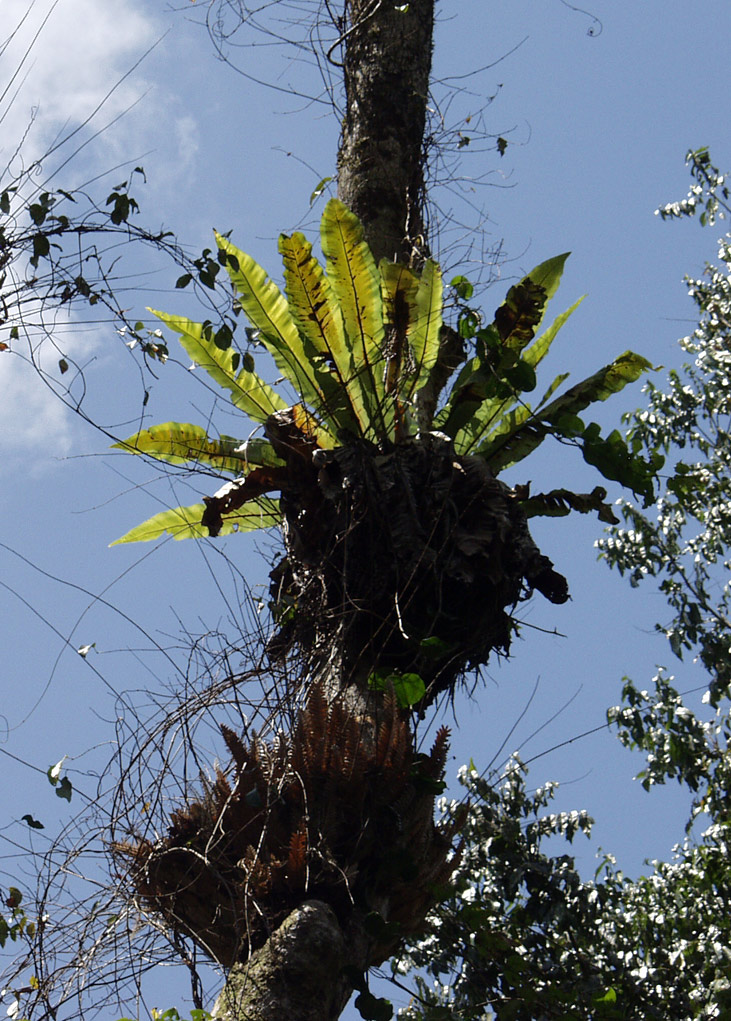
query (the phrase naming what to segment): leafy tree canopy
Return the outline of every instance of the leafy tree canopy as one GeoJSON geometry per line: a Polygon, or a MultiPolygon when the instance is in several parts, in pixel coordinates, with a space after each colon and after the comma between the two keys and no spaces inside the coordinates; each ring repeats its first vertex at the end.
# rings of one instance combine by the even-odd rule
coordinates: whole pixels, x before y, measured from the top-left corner
{"type": "MultiPolygon", "coordinates": [[[[730,772],[728,577],[731,531],[728,423],[729,405],[729,325],[731,321],[731,234],[719,242],[719,266],[708,266],[703,280],[688,280],[689,292],[699,311],[699,327],[679,343],[695,360],[671,374],[664,388],[647,382],[648,406],[627,417],[629,450],[650,459],[662,451],[671,466],[658,499],[649,509],[622,502],[623,525],[615,524],[598,544],[602,557],[640,586],[654,578],[666,598],[670,617],[658,625],[678,659],[695,654],[708,673],[708,689],[702,701],[716,710],[712,716],[686,703],[666,670],[659,669],[650,692],[625,681],[622,704],[608,710],[608,720],[623,744],[646,754],[646,766],[637,777],[647,790],[674,778],[694,794],[684,839],[669,862],[653,862],[648,874],[633,881],[617,869],[610,854],[604,857],[593,880],[582,879],[569,852],[556,854],[542,846],[547,838],[559,836],[570,844],[578,833],[589,835],[592,820],[583,812],[550,812],[556,786],[549,783],[530,793],[524,764],[514,755],[500,776],[482,777],[470,766],[459,774],[469,808],[455,884],[429,918],[425,936],[392,965],[398,977],[420,968],[411,1005],[400,1014],[411,1021],[485,1017],[531,1021],[536,1018],[707,1019],[731,1016],[731,935],[728,918],[731,884],[728,795],[730,772]]],[[[728,211],[726,185],[704,149],[687,155],[695,181],[687,199],[662,208],[664,217],[691,216],[702,210],[702,222],[713,223],[728,211]]],[[[442,803],[445,818],[452,818],[465,799],[442,803]]]]}

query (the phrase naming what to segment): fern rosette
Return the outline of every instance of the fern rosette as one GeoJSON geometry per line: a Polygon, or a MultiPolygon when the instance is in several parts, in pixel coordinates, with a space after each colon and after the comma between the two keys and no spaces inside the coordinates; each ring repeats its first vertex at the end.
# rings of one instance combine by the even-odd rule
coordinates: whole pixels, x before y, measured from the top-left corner
{"type": "Polygon", "coordinates": [[[254,260],[217,234],[218,252],[230,275],[236,306],[292,391],[289,399],[256,373],[252,358],[231,346],[230,332],[161,312],[154,313],[172,330],[193,362],[205,370],[260,432],[245,442],[227,436],[211,437],[198,425],[172,422],[142,430],[117,447],[174,463],[198,465],[230,479],[201,503],[160,513],[116,541],[215,536],[282,524],[286,555],[272,572],[271,604],[279,630],[269,645],[273,654],[299,649],[310,669],[331,658],[333,642],[339,649],[341,675],[364,685],[374,675],[415,673],[425,681],[421,698],[432,699],[469,668],[486,662],[492,651],[509,651],[515,604],[536,589],[557,604],[569,597],[566,582],[530,539],[527,517],[596,511],[602,520],[614,520],[603,486],[582,494],[562,488],[531,496],[527,487],[510,488],[496,476],[531,454],[549,435],[571,440],[601,473],[651,498],[654,466],[631,456],[618,432],[602,438],[599,427],[578,417],[592,404],[617,392],[651,366],[645,359],[628,351],[582,382],[557,395],[568,374],[557,375],[534,407],[525,398],[537,387],[536,371],[579,300],[544,328],[545,308],[559,286],[566,254],[544,262],[510,289],[490,325],[480,328],[476,313],[460,318],[459,334],[442,323],[443,286],[438,265],[428,260],[421,273],[383,259],[377,268],[357,218],[334,198],[327,205],[321,222],[322,266],[302,233],[280,236],[285,285],[284,294],[254,260]],[[439,396],[451,374],[451,389],[439,396]]]}

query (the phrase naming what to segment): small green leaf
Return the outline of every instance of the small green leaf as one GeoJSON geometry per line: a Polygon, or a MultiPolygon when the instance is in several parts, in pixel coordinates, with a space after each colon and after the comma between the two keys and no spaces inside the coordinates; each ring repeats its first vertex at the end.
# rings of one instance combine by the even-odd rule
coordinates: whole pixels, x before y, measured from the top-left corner
{"type": "Polygon", "coordinates": [[[56,788],[55,792],[58,797],[69,802],[71,801],[73,788],[71,783],[68,777],[63,777],[59,782],[56,788]]]}
{"type": "Polygon", "coordinates": [[[470,299],[474,293],[474,289],[473,285],[468,278],[462,275],[457,275],[450,282],[450,286],[454,289],[457,295],[461,300],[465,301],[470,299]]]}
{"type": "Polygon", "coordinates": [[[69,366],[65,358],[61,358],[58,363],[61,374],[65,374],[68,370],[69,366]]]}
{"type": "Polygon", "coordinates": [[[309,201],[309,205],[312,206],[317,199],[323,192],[326,186],[333,180],[332,176],[327,176],[321,180],[311,194],[309,201]]]}
{"type": "Polygon", "coordinates": [[[91,293],[91,289],[87,281],[81,276],[77,276],[74,281],[74,283],[79,293],[84,297],[90,297],[91,293]]]}
{"type": "Polygon", "coordinates": [[[445,655],[452,651],[454,647],[453,643],[449,643],[437,636],[430,636],[420,641],[419,648],[429,656],[440,657],[445,655]]]}
{"type": "Polygon", "coordinates": [[[613,1004],[617,1002],[617,995],[615,990],[613,987],[609,987],[603,995],[597,995],[594,999],[594,1003],[600,1003],[613,1004]]]}
{"type": "Polygon", "coordinates": [[[48,237],[41,233],[39,233],[33,236],[33,258],[35,261],[34,265],[37,265],[37,262],[40,257],[48,257],[50,250],[50,243],[48,237]]]}
{"type": "Polygon", "coordinates": [[[47,210],[42,204],[34,203],[29,208],[29,213],[33,222],[36,226],[40,226],[46,218],[47,210]]]}
{"type": "Polygon", "coordinates": [[[389,1000],[375,997],[367,989],[358,995],[354,1002],[355,1007],[359,1010],[361,1017],[369,1021],[390,1021],[393,1015],[393,1007],[389,1000]]]}
{"type": "Polygon", "coordinates": [[[418,703],[424,696],[426,689],[424,681],[417,673],[389,673],[377,671],[368,678],[368,686],[373,690],[386,691],[391,686],[401,708],[407,708],[418,703]]]}
{"type": "Polygon", "coordinates": [[[480,324],[480,318],[478,314],[471,310],[466,310],[460,317],[458,321],[458,334],[464,339],[471,339],[475,334],[480,324]]]}
{"type": "Polygon", "coordinates": [[[13,909],[19,907],[22,902],[23,898],[21,891],[17,888],[11,885],[8,889],[8,896],[5,901],[6,907],[13,909]]]}
{"type": "Polygon", "coordinates": [[[35,829],[44,829],[44,825],[40,821],[36,820],[31,814],[26,814],[22,817],[22,821],[25,821],[30,828],[35,829]]]}
{"type": "Polygon", "coordinates": [[[111,222],[118,226],[127,221],[132,211],[138,210],[138,203],[126,193],[115,190],[108,197],[106,201],[106,205],[113,205],[113,209],[110,215],[111,222]]]}
{"type": "MultiPolygon", "coordinates": [[[[225,323],[223,323],[216,332],[213,339],[216,346],[222,351],[226,351],[232,346],[233,340],[233,330],[225,323]]],[[[232,371],[236,371],[236,367],[232,366],[232,371]]]]}
{"type": "Polygon", "coordinates": [[[175,288],[182,289],[188,286],[193,278],[191,273],[187,273],[182,275],[176,280],[175,288]]]}

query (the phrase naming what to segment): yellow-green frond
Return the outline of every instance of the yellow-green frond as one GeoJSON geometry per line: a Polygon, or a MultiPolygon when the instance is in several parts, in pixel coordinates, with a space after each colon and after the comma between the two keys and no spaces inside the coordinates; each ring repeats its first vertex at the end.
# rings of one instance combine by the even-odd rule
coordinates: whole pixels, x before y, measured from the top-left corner
{"type": "Polygon", "coordinates": [[[236,293],[236,300],[254,328],[260,332],[260,339],[272,355],[278,368],[293,386],[298,396],[310,405],[315,414],[327,408],[327,396],[321,384],[327,377],[321,377],[312,358],[313,348],[307,349],[285,297],[257,262],[220,235],[216,234],[217,245],[228,256],[226,266],[236,293]]]}
{"type": "Polygon", "coordinates": [[[551,325],[524,350],[522,356],[528,363],[534,367],[539,364],[548,352],[553,341],[558,332],[583,301],[586,295],[580,298],[564,312],[558,315],[551,325]]]}
{"type": "Polygon", "coordinates": [[[368,410],[362,392],[362,384],[355,373],[352,352],[346,340],[341,311],[324,270],[312,254],[312,245],[297,231],[292,236],[280,235],[279,250],[283,258],[286,290],[290,311],[304,341],[304,346],[324,394],[325,406],[321,411],[322,417],[326,417],[339,429],[345,429],[365,435],[369,426],[368,410]]]}
{"type": "Polygon", "coordinates": [[[358,218],[337,199],[332,199],[327,203],[321,222],[321,241],[326,260],[327,274],[333,293],[341,311],[346,337],[352,353],[354,373],[360,381],[368,413],[370,438],[390,435],[393,426],[386,421],[387,410],[383,400],[385,389],[383,354],[384,332],[380,279],[371,251],[364,239],[363,229],[358,218]]]}
{"type": "Polygon", "coordinates": [[[216,345],[211,332],[202,324],[193,322],[184,317],[171,315],[152,309],[148,309],[168,326],[180,335],[180,343],[193,362],[205,370],[216,383],[230,392],[232,402],[257,422],[265,422],[269,415],[287,407],[285,400],[255,373],[243,368],[238,370],[241,355],[231,347],[223,350],[216,345]]]}
{"type": "MultiPolygon", "coordinates": [[[[157,540],[167,534],[176,540],[208,537],[208,530],[200,523],[206,508],[204,503],[198,503],[193,505],[166,510],[138,525],[110,545],[157,540]]],[[[278,501],[268,498],[261,498],[248,502],[226,517],[219,534],[224,535],[236,532],[245,532],[277,525],[281,519],[278,501]]]]}
{"type": "MultiPolygon", "coordinates": [[[[226,435],[211,439],[202,427],[190,423],[166,422],[140,431],[121,442],[113,444],[112,449],[119,449],[129,453],[144,454],[172,464],[187,464],[212,468],[217,474],[226,473],[237,476],[248,470],[249,465],[261,465],[264,448],[259,449],[254,460],[247,444],[238,439],[226,435]]],[[[267,441],[260,440],[259,444],[267,444],[266,456],[274,459],[266,463],[282,464],[267,441]]]]}
{"type": "Polygon", "coordinates": [[[436,262],[429,260],[425,265],[420,278],[415,300],[415,313],[414,324],[410,332],[410,343],[417,368],[414,389],[419,390],[426,382],[429,375],[437,360],[439,349],[440,332],[442,324],[443,285],[440,267],[436,262]]]}

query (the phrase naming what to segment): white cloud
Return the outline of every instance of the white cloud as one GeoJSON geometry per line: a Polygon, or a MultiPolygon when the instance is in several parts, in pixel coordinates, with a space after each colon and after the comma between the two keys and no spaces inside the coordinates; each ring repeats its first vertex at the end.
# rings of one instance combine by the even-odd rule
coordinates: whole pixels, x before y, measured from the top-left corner
{"type": "MultiPolygon", "coordinates": [[[[157,50],[133,72],[134,65],[162,35],[165,28],[136,0],[1,0],[0,75],[0,192],[39,160],[43,169],[26,178],[22,190],[26,199],[49,178],[47,187],[71,190],[121,164],[129,164],[90,190],[103,202],[110,188],[126,177],[148,149],[162,148],[162,159],[156,157],[155,178],[170,181],[188,173],[198,147],[196,121],[187,111],[181,113],[179,99],[163,84],[160,69],[161,50],[157,50]],[[48,150],[78,128],[71,141],[46,158],[48,150]],[[56,177],[54,172],[70,157],[70,161],[56,177]],[[109,130],[92,136],[119,117],[109,130]],[[73,155],[80,144],[88,141],[81,151],[73,155]]],[[[14,353],[0,352],[0,470],[5,474],[16,468],[70,452],[79,423],[22,357],[23,339],[11,343],[14,353]]],[[[90,329],[58,313],[47,338],[40,333],[31,342],[40,344],[49,375],[63,384],[72,373],[60,378],[55,344],[84,364],[112,331],[90,329]]]]}
{"type": "MultiPolygon", "coordinates": [[[[6,164],[17,145],[23,141],[18,163],[25,165],[43,155],[51,144],[86,121],[110,90],[114,90],[92,122],[90,131],[97,130],[135,103],[146,91],[146,83],[137,73],[120,81],[158,36],[160,31],[151,18],[129,0],[101,3],[97,0],[3,0],[3,24],[5,31],[11,33],[2,56],[3,75],[0,79],[0,88],[6,92],[0,108],[3,142],[0,156],[6,164]],[[30,133],[25,134],[32,116],[34,120],[30,133]]],[[[119,145],[119,131],[114,131],[105,140],[105,145],[119,145]]]]}
{"type": "Polygon", "coordinates": [[[0,360],[0,429],[2,456],[0,460],[0,471],[7,476],[21,469],[31,474],[36,470],[45,470],[50,459],[66,456],[70,452],[76,423],[73,413],[46,387],[33,366],[11,352],[1,352],[0,360]]]}
{"type": "Polygon", "coordinates": [[[195,119],[188,115],[176,118],[174,126],[178,160],[180,170],[186,171],[190,169],[199,148],[199,132],[198,125],[195,119]]]}

